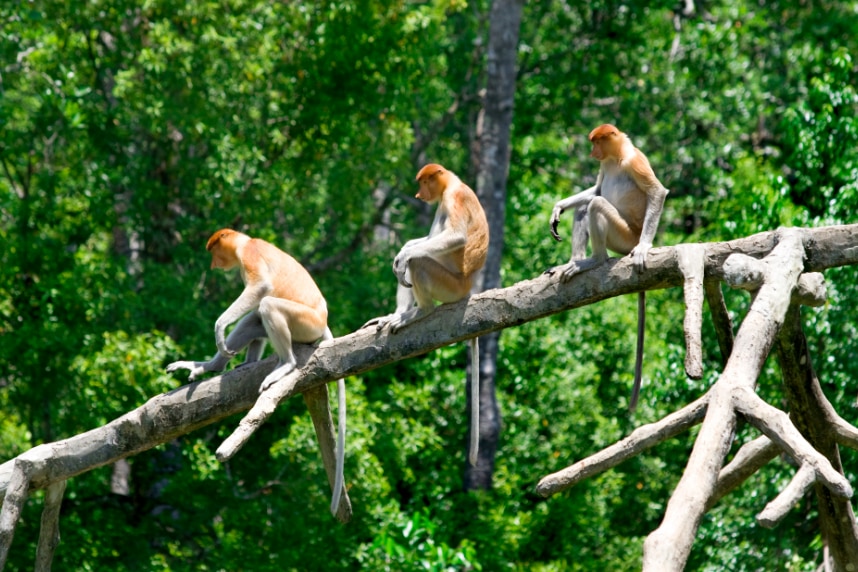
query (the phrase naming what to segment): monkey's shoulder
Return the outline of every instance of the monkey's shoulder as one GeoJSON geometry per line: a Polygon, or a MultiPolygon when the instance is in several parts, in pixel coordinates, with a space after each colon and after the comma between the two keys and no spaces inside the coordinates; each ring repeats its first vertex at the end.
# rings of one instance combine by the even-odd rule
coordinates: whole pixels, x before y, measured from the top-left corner
{"type": "Polygon", "coordinates": [[[296,267],[306,272],[297,260],[289,254],[272,244],[262,239],[253,239],[244,246],[243,258],[246,262],[244,266],[251,267],[258,272],[269,272],[278,273],[294,271],[296,267]]]}
{"type": "Polygon", "coordinates": [[[637,184],[645,192],[657,188],[663,188],[663,186],[657,177],[646,155],[635,147],[634,153],[627,157],[621,164],[623,169],[637,184]]]}
{"type": "Polygon", "coordinates": [[[445,195],[445,210],[447,214],[455,219],[465,218],[471,223],[482,224],[486,219],[484,211],[475,192],[467,185],[460,181],[455,187],[449,189],[445,195]]]}

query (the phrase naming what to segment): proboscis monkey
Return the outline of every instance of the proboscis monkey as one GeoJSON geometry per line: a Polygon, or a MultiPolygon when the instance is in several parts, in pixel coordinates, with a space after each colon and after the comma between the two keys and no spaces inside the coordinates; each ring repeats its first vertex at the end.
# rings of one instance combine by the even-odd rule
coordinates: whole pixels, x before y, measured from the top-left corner
{"type": "MultiPolygon", "coordinates": [[[[328,312],[325,299],[307,270],[291,256],[264,240],[250,237],[232,229],[220,229],[209,238],[206,248],[212,255],[211,268],[232,269],[238,266],[245,288],[241,294],[215,322],[216,355],[207,362],[177,361],[167,366],[168,373],[184,368],[190,370],[189,381],[206,372],[222,371],[236,353],[247,347],[245,365],[261,358],[266,338],[270,341],[279,358],[278,366],[264,379],[260,387],[261,392],[296,368],[297,362],[292,347],[292,342],[307,343],[334,339],[327,325],[328,312]],[[226,328],[237,321],[235,328],[225,337],[226,328]]],[[[337,382],[338,396],[338,427],[336,461],[331,512],[336,514],[343,486],[345,426],[346,422],[344,379],[337,382]]],[[[320,446],[326,447],[324,440],[320,438],[320,446]]]]}
{"type": "MultiPolygon", "coordinates": [[[[668,191],[656,177],[646,156],[634,146],[628,136],[611,124],[602,124],[588,135],[593,147],[590,156],[600,161],[600,169],[595,186],[557,202],[553,209],[550,224],[551,235],[560,242],[557,227],[561,214],[570,209],[576,212],[576,223],[583,223],[583,212],[585,208],[592,254],[590,259],[581,259],[586,246],[587,235],[578,228],[574,234],[572,258],[568,264],[548,270],[548,274],[560,273],[561,280],[565,282],[577,273],[599,266],[608,259],[607,249],[630,256],[638,272],[645,268],[646,258],[654,239],[668,191]]],[[[641,381],[645,315],[645,292],[640,292],[638,300],[638,335],[634,385],[629,408],[635,409],[639,395],[641,381]]]]}
{"type": "MultiPolygon", "coordinates": [[[[393,269],[398,281],[396,312],[392,314],[370,320],[363,327],[375,324],[379,330],[389,323],[391,333],[396,333],[404,327],[425,317],[434,310],[434,302],[451,303],[469,296],[475,274],[485,265],[489,239],[489,230],[485,213],[474,191],[450,171],[437,164],[427,164],[419,171],[416,177],[419,187],[416,197],[430,204],[437,203],[438,207],[428,236],[408,241],[394,258],[393,269]]],[[[475,467],[477,460],[479,437],[479,362],[478,339],[474,337],[471,341],[471,438],[469,450],[469,462],[475,467]]]]}

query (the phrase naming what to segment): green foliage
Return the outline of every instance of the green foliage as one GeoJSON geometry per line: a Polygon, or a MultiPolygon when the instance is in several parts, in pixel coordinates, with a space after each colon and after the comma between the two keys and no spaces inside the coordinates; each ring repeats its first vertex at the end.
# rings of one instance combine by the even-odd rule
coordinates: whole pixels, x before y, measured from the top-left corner
{"type": "Polygon", "coordinates": [[[481,570],[482,566],[475,562],[475,550],[471,542],[465,540],[456,548],[452,548],[445,543],[436,541],[435,536],[438,526],[430,520],[427,511],[416,513],[402,525],[392,527],[391,531],[383,530],[370,545],[361,547],[357,555],[357,559],[362,568],[383,571],[427,570],[433,572],[450,572],[464,570],[481,570]]]}
{"type": "MultiPolygon", "coordinates": [[[[308,266],[327,297],[336,336],[392,309],[391,256],[404,241],[427,231],[431,211],[414,201],[413,175],[422,162],[441,161],[475,186],[474,162],[486,68],[489,1],[201,2],[102,0],[86,3],[36,0],[0,6],[0,457],[7,459],[32,446],[90,430],[185,381],[162,371],[170,360],[211,356],[213,322],[241,289],[238,276],[210,271],[204,241],[218,227],[231,226],[278,244],[308,266]]],[[[508,330],[502,334],[496,386],[503,424],[492,491],[462,492],[465,443],[464,345],[450,347],[348,380],[350,412],[346,474],[355,515],[349,526],[337,526],[328,514],[328,488],[306,409],[298,399],[285,404],[231,463],[219,464],[213,453],[238,420],[230,419],[130,459],[129,495],[110,493],[110,466],[71,479],[63,507],[57,570],[637,570],[644,537],[657,526],[693,443],[693,430],[552,499],[537,498],[531,490],[540,477],[566,466],[698,397],[717,377],[722,361],[708,315],[704,327],[705,376],[699,381],[685,379],[681,292],[661,291],[649,296],[643,397],[634,418],[625,410],[632,380],[635,310],[633,297],[614,299],[508,330]]],[[[858,107],[854,57],[858,27],[851,2],[709,2],[684,15],[675,3],[525,2],[519,53],[502,280],[507,286],[569,259],[569,247],[547,237],[552,203],[596,182],[586,135],[597,123],[615,122],[641,147],[670,191],[657,244],[730,239],[781,226],[853,222],[858,200],[858,107]]],[[[755,526],[753,516],[782,488],[794,469],[777,460],[706,515],[688,570],[816,569],[822,552],[813,499],[808,498],[774,531],[755,526]]],[[[845,417],[858,389],[856,320],[858,270],[828,271],[829,304],[804,313],[811,351],[826,394],[845,417]]],[[[31,570],[38,529],[41,492],[28,502],[6,570],[31,570]]],[[[780,404],[779,372],[771,359],[759,383],[762,397],[780,404]]],[[[724,292],[734,323],[739,324],[750,303],[744,293],[724,292]]],[[[846,475],[855,482],[856,457],[843,452],[846,475]]],[[[757,434],[744,425],[735,446],[757,434]]]]}
{"type": "Polygon", "coordinates": [[[825,72],[811,78],[807,99],[788,109],[784,117],[785,141],[787,149],[786,162],[790,169],[792,192],[797,203],[807,207],[814,217],[825,217],[831,220],[849,220],[858,204],[858,123],[854,111],[858,105],[858,94],[855,89],[856,72],[850,54],[845,48],[839,48],[830,58],[825,72]]]}
{"type": "Polygon", "coordinates": [[[100,426],[140,405],[153,396],[172,389],[175,384],[171,376],[165,373],[162,365],[171,356],[176,355],[178,349],[171,339],[158,333],[142,334],[132,337],[123,331],[105,332],[102,340],[95,340],[91,336],[84,339],[80,354],[72,361],[70,373],[75,380],[74,391],[64,397],[75,417],[64,422],[64,432],[72,434],[90,428],[100,426]],[[97,408],[89,407],[94,403],[98,404],[97,408]],[[85,410],[87,415],[80,415],[85,410]]]}

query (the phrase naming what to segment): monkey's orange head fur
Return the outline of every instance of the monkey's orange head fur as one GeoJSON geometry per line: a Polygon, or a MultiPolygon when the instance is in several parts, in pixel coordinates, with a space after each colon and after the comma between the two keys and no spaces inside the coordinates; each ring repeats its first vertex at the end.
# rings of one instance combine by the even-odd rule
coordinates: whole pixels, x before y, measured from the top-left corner
{"type": "Polygon", "coordinates": [[[439,200],[444,189],[446,188],[448,171],[442,166],[438,164],[430,163],[421,168],[416,177],[419,187],[416,197],[427,202],[431,203],[439,200]]]}
{"type": "Polygon", "coordinates": [[[220,268],[227,270],[233,268],[238,262],[238,258],[236,254],[236,239],[242,234],[234,230],[226,228],[217,231],[211,236],[207,242],[206,248],[212,255],[211,269],[220,268]]]}
{"type": "Polygon", "coordinates": [[[617,157],[619,148],[619,137],[622,133],[618,128],[610,124],[602,124],[591,131],[588,137],[593,146],[590,156],[600,161],[610,157],[617,157]]]}

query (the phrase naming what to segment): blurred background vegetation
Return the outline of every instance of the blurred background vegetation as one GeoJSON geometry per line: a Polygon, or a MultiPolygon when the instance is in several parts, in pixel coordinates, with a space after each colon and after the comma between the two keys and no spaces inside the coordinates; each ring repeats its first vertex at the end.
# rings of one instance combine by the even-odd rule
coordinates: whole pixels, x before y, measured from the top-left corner
{"type": "MultiPolygon", "coordinates": [[[[0,6],[0,461],[34,446],[91,429],[186,381],[163,372],[170,360],[211,356],[213,322],[241,289],[238,277],[209,271],[205,240],[216,228],[230,226],[276,243],[308,266],[328,299],[335,336],[393,308],[392,256],[405,240],[426,233],[429,212],[415,206],[413,176],[424,161],[440,162],[475,186],[474,145],[485,85],[489,0],[196,1],[174,0],[25,0],[0,6]]],[[[346,473],[356,516],[348,526],[338,525],[327,512],[328,492],[309,417],[299,399],[285,404],[233,461],[221,466],[213,452],[238,420],[227,420],[130,459],[128,490],[112,493],[110,466],[70,480],[64,504],[55,570],[637,570],[644,537],[657,526],[692,445],[693,431],[547,501],[532,494],[536,481],[698,397],[717,377],[721,361],[711,324],[705,324],[705,378],[691,381],[683,375],[682,293],[671,289],[650,294],[643,400],[633,418],[625,410],[632,379],[635,297],[618,298],[508,330],[501,335],[497,388],[503,424],[491,491],[463,492],[465,434],[464,343],[348,380],[349,424],[346,473]]],[[[807,0],[594,2],[545,1],[525,3],[520,37],[502,283],[509,286],[568,259],[570,245],[551,241],[547,222],[555,200],[593,185],[598,165],[588,157],[587,132],[602,122],[616,123],[647,155],[670,192],[656,245],[732,239],[783,225],[812,226],[852,222],[858,203],[857,3],[807,0]]],[[[773,531],[757,527],[753,517],[791,477],[794,468],[777,459],[722,502],[704,519],[688,570],[816,570],[823,552],[811,496],[773,531]]],[[[856,421],[858,268],[827,271],[830,303],[805,312],[810,345],[825,392],[847,420],[856,421]]],[[[39,492],[29,502],[6,570],[31,570],[41,505],[39,492]]],[[[773,405],[782,402],[777,365],[769,360],[759,390],[773,405]]],[[[725,293],[736,323],[748,306],[745,294],[725,293]]],[[[842,450],[847,478],[858,483],[857,454],[842,450]]],[[[736,441],[755,436],[744,428],[736,441]]]]}

